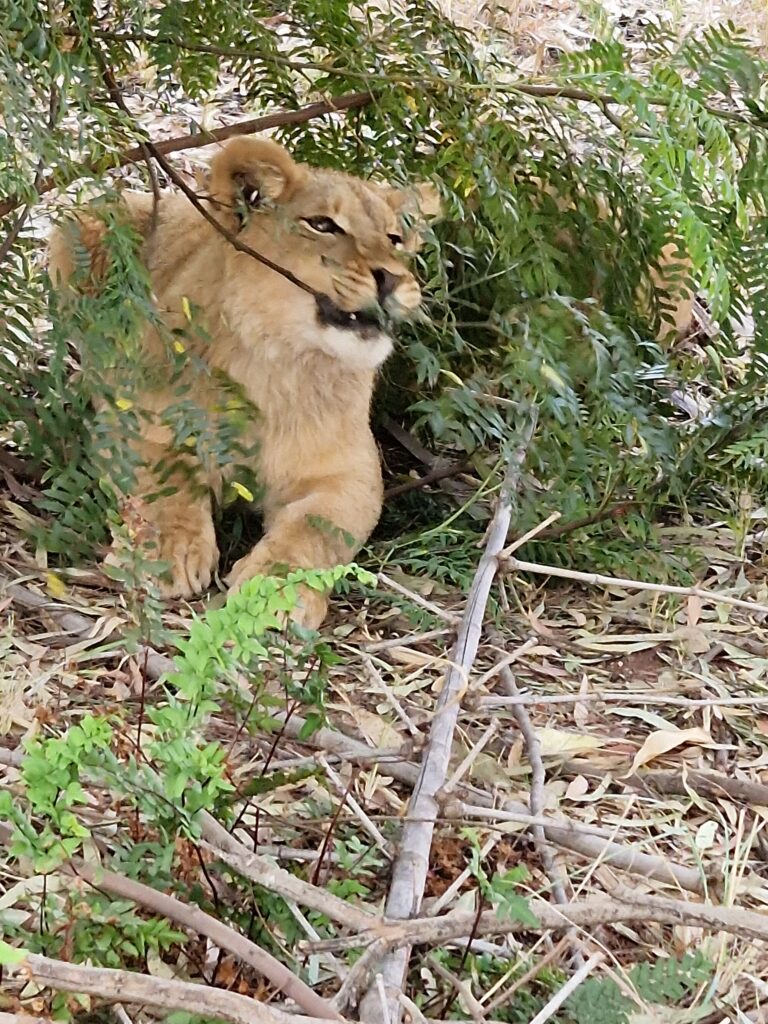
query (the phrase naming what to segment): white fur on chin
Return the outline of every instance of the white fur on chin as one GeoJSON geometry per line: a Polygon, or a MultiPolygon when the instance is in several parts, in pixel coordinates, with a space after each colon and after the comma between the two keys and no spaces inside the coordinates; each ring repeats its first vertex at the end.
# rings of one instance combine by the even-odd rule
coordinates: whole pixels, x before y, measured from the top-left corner
{"type": "Polygon", "coordinates": [[[341,362],[349,369],[355,371],[373,370],[382,365],[392,351],[393,345],[392,339],[386,333],[378,332],[371,338],[363,338],[354,330],[328,326],[319,328],[313,333],[312,345],[341,362]]]}

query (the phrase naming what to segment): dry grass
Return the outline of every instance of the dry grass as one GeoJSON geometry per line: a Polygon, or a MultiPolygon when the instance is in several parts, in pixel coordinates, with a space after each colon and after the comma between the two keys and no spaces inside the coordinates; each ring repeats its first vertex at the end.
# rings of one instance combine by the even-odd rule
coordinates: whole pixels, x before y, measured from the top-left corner
{"type": "MultiPolygon", "coordinates": [[[[546,63],[548,51],[566,51],[583,45],[590,33],[590,20],[586,13],[588,7],[573,0],[510,0],[498,3],[493,0],[442,0],[441,6],[445,13],[464,26],[480,32],[492,30],[506,33],[512,50],[520,54],[525,69],[534,70],[546,63]]],[[[683,35],[714,23],[731,20],[748,32],[761,48],[768,48],[768,4],[763,0],[677,0],[668,3],[664,0],[632,0],[628,3],[611,0],[597,5],[614,18],[621,18],[629,29],[633,23],[652,17],[665,19],[683,35]]]]}

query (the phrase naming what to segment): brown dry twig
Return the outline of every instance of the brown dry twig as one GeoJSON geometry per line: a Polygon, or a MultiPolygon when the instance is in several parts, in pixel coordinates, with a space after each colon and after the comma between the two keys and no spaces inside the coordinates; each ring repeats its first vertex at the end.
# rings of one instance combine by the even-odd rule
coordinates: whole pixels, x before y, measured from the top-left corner
{"type": "MultiPolygon", "coordinates": [[[[277,127],[293,124],[300,124],[332,113],[343,112],[365,106],[374,99],[370,92],[353,92],[311,104],[292,111],[282,111],[215,129],[152,143],[153,149],[162,155],[203,147],[241,135],[253,134],[277,127]]],[[[138,163],[144,159],[143,145],[137,145],[118,154],[113,165],[107,170],[114,170],[130,164],[138,163]]],[[[50,176],[43,180],[35,190],[38,197],[57,188],[63,188],[73,182],[60,182],[50,176]]],[[[22,205],[23,199],[18,196],[10,196],[0,202],[0,219],[22,205]]],[[[101,175],[105,170],[99,163],[83,167],[83,175],[92,174],[101,175]]]]}
{"type": "Polygon", "coordinates": [[[377,919],[372,913],[359,908],[323,889],[305,882],[296,876],[272,863],[268,858],[251,852],[205,812],[202,817],[204,841],[202,845],[217,859],[245,877],[288,900],[320,912],[336,922],[356,931],[370,929],[377,919]]]}
{"type": "Polygon", "coordinates": [[[197,934],[205,936],[221,949],[230,952],[263,976],[310,1015],[327,1020],[339,1020],[339,1015],[330,1004],[266,950],[262,949],[249,939],[195,906],[186,904],[172,896],[160,892],[144,884],[111,871],[91,866],[81,861],[71,861],[67,867],[76,876],[98,889],[140,905],[179,924],[197,934]]]}
{"type": "Polygon", "coordinates": [[[593,573],[587,573],[569,569],[524,561],[511,557],[505,560],[503,568],[505,572],[525,572],[571,580],[594,586],[613,587],[630,590],[642,590],[656,593],[689,597],[696,597],[702,600],[744,609],[760,615],[768,615],[768,605],[736,598],[702,588],[650,583],[593,573]]]}
{"type": "Polygon", "coordinates": [[[169,980],[129,971],[94,967],[69,963],[36,954],[28,954],[24,961],[7,970],[10,975],[30,980],[53,990],[89,994],[109,1002],[137,1003],[160,1010],[180,1010],[237,1024],[319,1024],[319,1018],[295,1016],[268,1006],[254,999],[221,989],[188,982],[169,980]]]}
{"type": "MultiPolygon", "coordinates": [[[[68,608],[0,574],[0,594],[7,594],[14,603],[49,617],[63,630],[79,641],[92,639],[94,644],[99,642],[95,621],[68,608]]],[[[139,645],[135,655],[140,658],[149,678],[155,680],[174,669],[173,661],[165,655],[146,645],[139,645]]]]}
{"type": "MultiPolygon", "coordinates": [[[[531,772],[531,780],[529,794],[529,808],[532,816],[538,816],[543,813],[545,805],[544,789],[546,782],[546,774],[541,754],[541,745],[527,710],[524,706],[518,705],[513,712],[523,738],[531,772]]],[[[538,825],[531,828],[531,832],[538,855],[550,884],[552,897],[559,904],[565,904],[568,900],[563,880],[552,849],[548,844],[544,826],[538,825]]],[[[518,696],[519,692],[511,667],[507,664],[500,667],[499,672],[505,692],[510,696],[518,696]]],[[[579,950],[574,947],[574,963],[581,969],[583,965],[583,959],[579,950]]]]}
{"type": "Polygon", "coordinates": [[[447,479],[471,472],[474,468],[470,462],[465,461],[460,463],[440,465],[435,466],[427,473],[417,478],[411,479],[401,484],[392,486],[384,491],[384,500],[387,501],[416,489],[420,489],[447,479]]]}

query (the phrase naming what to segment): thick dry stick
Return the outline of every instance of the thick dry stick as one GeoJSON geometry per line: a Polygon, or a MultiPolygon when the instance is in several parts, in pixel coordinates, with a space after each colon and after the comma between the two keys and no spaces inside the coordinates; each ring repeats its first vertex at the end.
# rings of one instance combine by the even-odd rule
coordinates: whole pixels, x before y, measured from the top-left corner
{"type": "MultiPolygon", "coordinates": [[[[313,103],[293,111],[283,111],[244,121],[220,128],[153,143],[153,148],[163,155],[210,145],[236,136],[261,132],[276,127],[302,123],[335,112],[341,112],[365,106],[374,99],[370,92],[354,92],[331,99],[313,103]]],[[[113,170],[126,165],[141,162],[144,158],[143,145],[137,145],[118,154],[115,162],[108,170],[113,170]]],[[[0,201],[0,218],[5,216],[23,203],[20,196],[11,196],[0,201]]],[[[49,176],[35,190],[38,197],[56,188],[63,188],[74,182],[61,183],[49,176]]],[[[83,168],[82,176],[90,174],[102,175],[105,171],[101,165],[90,165],[83,168]]]]}
{"type": "Polygon", "coordinates": [[[266,978],[307,1013],[322,1019],[339,1020],[340,1016],[327,1001],[317,994],[271,954],[225,924],[212,917],[197,907],[190,905],[139,882],[116,873],[78,861],[71,861],[68,866],[72,873],[99,889],[141,905],[179,924],[197,934],[205,936],[221,949],[230,952],[266,978]]]}
{"type": "MultiPolygon", "coordinates": [[[[445,681],[436,706],[418,780],[409,804],[398,855],[395,861],[385,911],[387,918],[405,920],[417,914],[420,908],[429,867],[429,858],[435,821],[439,813],[438,795],[445,782],[451,755],[453,737],[464,693],[480,642],[486,605],[498,567],[498,556],[503,548],[511,520],[512,498],[536,421],[532,411],[524,441],[511,461],[496,511],[488,531],[485,550],[475,574],[445,681]]],[[[386,956],[375,973],[381,975],[381,983],[372,984],[361,1002],[360,1017],[368,1024],[398,1024],[402,1008],[398,995],[403,991],[410,953],[409,947],[404,948],[386,956]],[[382,985],[385,993],[384,1004],[380,989],[382,985]]]]}
{"type": "Polygon", "coordinates": [[[535,898],[529,904],[539,923],[537,927],[499,915],[494,911],[484,912],[478,922],[475,913],[450,914],[439,918],[424,918],[400,922],[383,922],[370,934],[370,938],[391,949],[414,944],[442,944],[464,938],[470,934],[474,925],[477,935],[506,934],[568,929],[573,926],[582,929],[593,929],[598,926],[635,922],[694,926],[713,932],[723,931],[743,938],[768,942],[768,914],[732,907],[721,907],[650,895],[645,892],[636,893],[623,889],[616,889],[611,897],[596,897],[557,906],[535,898]]]}
{"type": "Polygon", "coordinates": [[[253,999],[224,990],[203,985],[159,978],[123,970],[100,968],[68,963],[36,954],[29,954],[26,960],[9,971],[55,990],[89,994],[110,1002],[139,1003],[156,1009],[185,1011],[197,1015],[207,1016],[237,1024],[319,1024],[318,1018],[294,1016],[269,1007],[253,999]]]}
{"type": "MultiPolygon", "coordinates": [[[[96,621],[71,610],[50,599],[0,575],[0,594],[7,594],[15,604],[41,612],[50,617],[66,632],[81,640],[92,638],[94,643],[98,642],[98,636],[94,636],[96,621]]],[[[150,647],[139,645],[136,655],[141,661],[150,679],[158,679],[164,674],[173,670],[174,666],[171,659],[150,647]]]]}
{"type": "MultiPolygon", "coordinates": [[[[707,887],[707,880],[699,870],[675,863],[664,857],[639,851],[632,845],[622,845],[602,836],[591,835],[584,832],[567,820],[537,818],[533,821],[542,825],[545,839],[561,848],[574,852],[593,862],[597,860],[635,875],[654,879],[694,893],[703,893],[707,887]]],[[[523,804],[510,800],[500,809],[491,809],[484,807],[475,807],[457,802],[447,807],[452,815],[460,818],[502,821],[526,821],[528,808],[523,804]]]]}
{"type": "MultiPolygon", "coordinates": [[[[571,851],[592,861],[598,858],[613,867],[641,877],[652,878],[698,894],[704,891],[705,880],[697,869],[678,864],[664,857],[638,851],[632,846],[623,845],[606,837],[586,834],[566,820],[542,818],[541,822],[546,840],[562,849],[571,851]]],[[[369,757],[373,749],[362,742],[331,729],[322,729],[302,741],[332,753],[336,753],[348,759],[369,757]]],[[[415,787],[419,778],[419,768],[406,760],[380,758],[377,762],[377,770],[409,787],[415,787]]],[[[221,831],[217,834],[206,832],[206,836],[213,845],[221,847],[226,838],[237,845],[239,854],[251,852],[231,837],[221,825],[210,819],[213,827],[221,831]]],[[[505,810],[522,821],[530,818],[527,805],[514,801],[506,801],[499,817],[503,818],[505,810]]],[[[285,735],[295,739],[299,738],[305,720],[294,714],[285,725],[285,735]]],[[[475,807],[487,803],[486,813],[488,817],[493,817],[488,796],[483,792],[470,790],[475,807]]],[[[462,816],[463,805],[456,800],[453,816],[462,816]]],[[[466,816],[471,819],[478,814],[474,810],[466,816]]]]}
{"type": "Polygon", "coordinates": [[[587,573],[560,567],[556,567],[522,561],[512,557],[504,561],[504,569],[568,579],[594,586],[616,587],[631,590],[643,590],[657,593],[684,596],[694,596],[707,601],[744,609],[763,615],[768,615],[768,606],[755,602],[734,598],[727,595],[701,588],[649,583],[594,573],[587,573]]]}
{"type": "Polygon", "coordinates": [[[363,910],[323,889],[305,882],[284,869],[274,864],[266,857],[252,852],[231,835],[206,811],[201,816],[205,848],[215,857],[243,876],[288,900],[322,913],[331,919],[355,931],[370,929],[378,919],[372,913],[363,910]]]}

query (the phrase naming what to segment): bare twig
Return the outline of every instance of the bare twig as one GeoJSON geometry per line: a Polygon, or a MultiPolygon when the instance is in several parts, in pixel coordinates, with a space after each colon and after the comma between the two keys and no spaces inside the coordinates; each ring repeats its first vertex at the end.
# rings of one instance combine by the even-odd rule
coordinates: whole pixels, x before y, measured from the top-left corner
{"type": "Polygon", "coordinates": [[[210,988],[203,985],[161,978],[122,970],[108,969],[68,963],[36,954],[29,954],[22,963],[10,969],[9,973],[25,977],[54,990],[90,994],[109,1002],[138,1003],[158,1009],[181,1010],[238,1024],[317,1024],[319,1018],[297,1017],[269,1007],[259,1001],[218,988],[210,988]]]}
{"type": "MultiPolygon", "coordinates": [[[[397,919],[408,919],[419,911],[429,867],[429,856],[435,820],[439,812],[438,793],[445,783],[461,701],[480,641],[485,610],[491,587],[498,568],[498,557],[508,533],[512,509],[512,499],[536,422],[535,413],[532,409],[523,442],[511,461],[495,514],[488,530],[485,550],[476,571],[444,684],[438,700],[418,780],[409,804],[398,856],[393,866],[392,879],[386,905],[386,916],[397,919]]],[[[370,987],[361,1004],[361,1018],[372,1024],[383,1021],[386,1016],[395,1024],[400,1018],[401,1006],[396,995],[402,991],[410,950],[406,947],[384,959],[378,971],[387,996],[384,1008],[377,987],[370,987]]]]}
{"type": "MultiPolygon", "coordinates": [[[[484,697],[477,700],[476,707],[481,710],[509,707],[539,705],[543,706],[594,702],[601,703],[621,703],[627,705],[634,703],[669,706],[691,709],[719,707],[743,707],[764,706],[768,704],[768,695],[759,695],[748,697],[727,697],[687,698],[661,692],[635,692],[597,691],[590,693],[566,694],[542,694],[521,693],[519,697],[495,696],[484,697]]],[[[490,674],[494,674],[499,670],[496,665],[490,674]]]]}
{"type": "Polygon", "coordinates": [[[689,597],[694,596],[702,600],[745,609],[757,614],[768,615],[768,606],[758,603],[735,598],[701,588],[649,583],[594,573],[586,573],[565,568],[549,566],[522,561],[515,558],[505,560],[504,571],[526,572],[572,580],[594,586],[614,587],[631,590],[643,590],[657,593],[689,597]]]}
{"type": "Polygon", "coordinates": [[[510,1005],[513,994],[525,986],[540,973],[545,966],[557,960],[566,948],[569,940],[564,936],[561,940],[541,958],[536,961],[525,973],[516,978],[507,988],[496,994],[486,1008],[486,1012],[490,1014],[499,1007],[510,1005]]]}
{"type": "Polygon", "coordinates": [[[555,511],[540,523],[528,530],[505,548],[500,557],[506,559],[510,557],[512,553],[536,537],[542,534],[547,528],[551,524],[560,518],[562,513],[555,511]]]}
{"type": "Polygon", "coordinates": [[[384,491],[384,500],[386,501],[416,489],[422,488],[449,478],[471,472],[474,468],[471,462],[466,461],[459,463],[434,466],[429,472],[418,478],[409,480],[401,484],[392,486],[384,491]]]}
{"type": "MultiPolygon", "coordinates": [[[[598,926],[634,922],[651,922],[675,925],[683,924],[715,932],[721,931],[744,938],[768,942],[768,915],[738,907],[722,907],[651,895],[645,892],[616,889],[611,897],[596,897],[557,906],[538,899],[531,900],[530,909],[539,921],[538,926],[499,916],[495,911],[485,911],[477,924],[477,934],[510,934],[567,929],[572,926],[582,929],[593,929],[598,926]]],[[[372,936],[389,949],[418,944],[441,944],[466,937],[471,931],[476,914],[463,912],[436,918],[421,918],[398,922],[386,921],[379,924],[372,936]]],[[[344,940],[344,944],[360,943],[360,936],[354,939],[344,940]]]]}
{"type": "MultiPolygon", "coordinates": [[[[176,185],[199,214],[223,237],[238,251],[248,255],[317,299],[327,298],[324,294],[296,276],[292,271],[278,264],[242,241],[237,234],[229,230],[209,208],[209,204],[204,203],[153,142],[144,140],[138,145],[144,159],[151,165],[151,156],[163,170],[171,182],[176,185]]],[[[134,120],[111,70],[102,54],[94,47],[94,52],[102,71],[102,75],[113,103],[130,121],[134,120]]]]}
{"type": "Polygon", "coordinates": [[[707,881],[699,870],[678,864],[665,857],[648,854],[638,850],[632,846],[624,846],[601,835],[592,834],[595,830],[565,820],[537,817],[527,814],[525,805],[509,800],[503,808],[495,809],[464,804],[457,801],[448,808],[452,816],[501,821],[518,821],[522,823],[542,826],[545,839],[562,848],[579,854],[591,861],[599,860],[629,873],[675,885],[687,891],[698,893],[705,892],[707,881]]]}
{"type": "Polygon", "coordinates": [[[247,878],[287,899],[320,912],[340,924],[357,931],[369,929],[376,919],[373,915],[318,887],[309,884],[270,862],[266,857],[252,853],[228,833],[206,813],[203,818],[203,830],[206,840],[202,845],[216,858],[247,878]]]}
{"type": "MultiPolygon", "coordinates": [[[[206,146],[245,134],[253,134],[289,124],[300,124],[329,114],[360,108],[371,102],[373,98],[370,92],[354,92],[307,105],[296,110],[279,112],[239,122],[220,128],[187,135],[164,141],[152,143],[154,149],[162,155],[206,146]]],[[[140,162],[144,157],[141,144],[117,154],[112,169],[140,162]]],[[[36,190],[38,197],[56,188],[63,188],[75,181],[60,182],[50,176],[43,180],[36,190]]],[[[0,218],[22,205],[22,197],[12,196],[0,201],[0,218]]],[[[94,164],[83,167],[81,177],[90,174],[103,175],[103,167],[94,164]]]]}
{"type": "Polygon", "coordinates": [[[572,993],[594,970],[605,958],[605,954],[597,952],[573,974],[570,978],[535,1016],[531,1019],[530,1024],[544,1024],[558,1011],[565,1001],[572,993]]]}
{"type": "MultiPolygon", "coordinates": [[[[545,806],[544,793],[546,774],[541,755],[541,745],[526,708],[518,705],[513,712],[523,738],[531,770],[531,780],[529,796],[529,808],[532,815],[542,815],[545,806]]],[[[564,904],[568,901],[562,879],[556,863],[554,854],[547,841],[543,826],[533,826],[531,830],[537,852],[550,883],[552,895],[557,903],[564,904]]],[[[506,693],[511,696],[519,695],[514,675],[508,665],[503,665],[500,669],[501,680],[506,693]]]]}
{"type": "Polygon", "coordinates": [[[139,882],[116,873],[88,865],[81,861],[72,861],[68,866],[75,875],[97,888],[139,904],[211,940],[216,946],[233,954],[262,975],[309,1014],[319,1018],[336,1020],[340,1017],[327,1001],[318,995],[271,954],[225,924],[207,914],[199,908],[188,904],[139,882]]]}
{"type": "Polygon", "coordinates": [[[460,621],[461,617],[452,613],[448,612],[414,592],[385,574],[380,572],[377,577],[378,581],[383,584],[388,588],[395,591],[439,618],[454,625],[460,621]]]}
{"type": "MultiPolygon", "coordinates": [[[[94,644],[100,642],[96,622],[26,587],[0,575],[0,594],[6,593],[14,603],[49,616],[63,630],[79,640],[92,640],[94,644]]],[[[173,661],[168,657],[145,645],[139,645],[136,654],[141,659],[149,678],[157,679],[174,669],[173,661]]]]}

